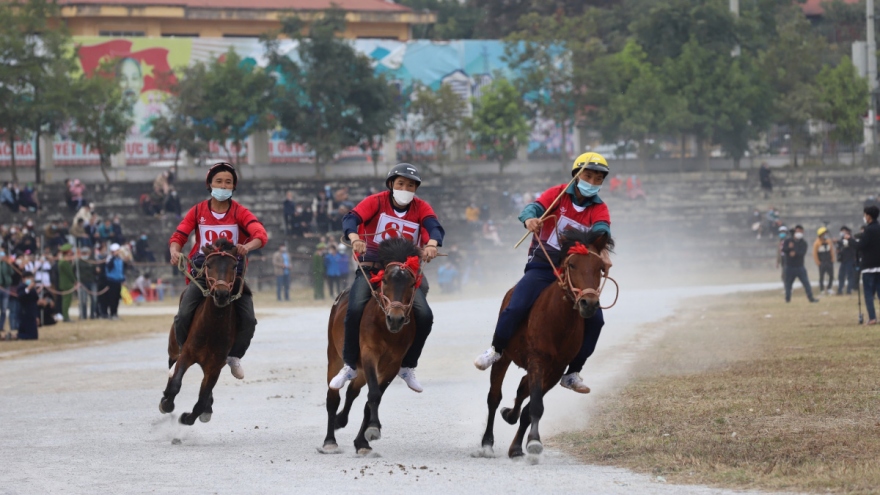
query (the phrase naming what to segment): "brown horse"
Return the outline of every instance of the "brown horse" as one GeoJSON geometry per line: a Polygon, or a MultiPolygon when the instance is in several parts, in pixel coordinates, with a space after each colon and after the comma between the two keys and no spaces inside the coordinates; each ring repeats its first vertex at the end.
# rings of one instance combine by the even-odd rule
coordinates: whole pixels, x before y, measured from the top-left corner
{"type": "MultiPolygon", "coordinates": [[[[360,326],[360,360],[357,364],[358,375],[348,386],[343,410],[337,415],[340,399],[339,391],[328,388],[326,403],[328,418],[327,433],[320,453],[339,453],[334,430],[346,426],[352,405],[364,384],[368,385],[368,400],[364,410],[364,418],[354,444],[358,454],[368,454],[371,450],[369,442],[380,438],[381,432],[378,410],[383,393],[397,375],[404,357],[415,338],[415,323],[410,317],[414,294],[421,282],[419,263],[422,254],[420,249],[410,241],[402,238],[391,238],[380,243],[378,254],[383,268],[370,282],[379,284],[379,289],[365,306],[360,326]]],[[[328,327],[328,361],[327,376],[328,384],[344,365],[342,355],[344,336],[344,321],[348,303],[348,290],[338,296],[331,311],[328,327]]]]}
{"type": "Polygon", "coordinates": [[[178,345],[173,324],[170,332],[168,346],[170,376],[158,408],[164,414],[174,411],[174,399],[180,390],[183,376],[191,365],[200,364],[204,374],[198,400],[191,412],[182,414],[179,419],[182,424],[193,425],[197,417],[203,422],[211,421],[213,398],[212,392],[237,334],[237,317],[232,302],[239,298],[242,290],[248,290],[242,277],[237,276],[238,259],[235,253],[235,245],[223,237],[202,248],[202,252],[206,255],[203,266],[207,288],[202,289],[208,293],[195,312],[186,341],[181,349],[178,345]]]}
{"type": "MultiPolygon", "coordinates": [[[[600,307],[599,298],[603,276],[604,263],[598,254],[607,249],[613,249],[614,241],[605,233],[586,232],[570,229],[560,234],[561,246],[564,260],[559,268],[560,283],[553,283],[542,292],[498,361],[492,366],[488,399],[488,422],[482,441],[483,453],[490,456],[494,443],[494,416],[502,398],[501,385],[511,362],[526,370],[527,374],[521,379],[513,408],[503,408],[500,415],[510,424],[515,424],[519,418],[519,427],[508,453],[510,458],[523,456],[522,443],[526,429],[531,425],[528,437],[527,451],[531,454],[540,454],[543,450],[539,432],[539,423],[544,411],[543,396],[559,382],[567,365],[577,356],[583,340],[584,320],[592,317],[600,307]],[[520,413],[521,404],[528,396],[530,400],[520,413]]],[[[504,298],[501,311],[508,305],[513,289],[504,298]]]]}

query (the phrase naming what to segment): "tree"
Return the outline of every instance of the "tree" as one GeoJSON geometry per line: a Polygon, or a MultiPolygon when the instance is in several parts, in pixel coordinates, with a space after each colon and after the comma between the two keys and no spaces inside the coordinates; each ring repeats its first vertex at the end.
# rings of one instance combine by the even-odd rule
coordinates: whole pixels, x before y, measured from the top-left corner
{"type": "Polygon", "coordinates": [[[553,120],[561,132],[560,160],[568,165],[567,133],[583,115],[585,93],[590,86],[588,69],[603,49],[601,41],[596,34],[598,30],[593,15],[588,13],[578,17],[548,17],[530,13],[519,20],[521,29],[507,37],[505,56],[511,68],[517,71],[519,76],[516,80],[517,89],[526,96],[532,118],[544,118],[553,120]]]}
{"type": "Polygon", "coordinates": [[[230,162],[239,164],[244,143],[251,134],[274,128],[275,122],[271,109],[276,96],[276,81],[267,71],[251,63],[246,63],[231,47],[224,56],[211,62],[206,68],[203,76],[204,84],[200,99],[205,105],[199,110],[191,108],[197,116],[204,117],[198,120],[198,130],[204,140],[217,142],[226,153],[230,162]],[[229,142],[236,153],[233,157],[229,142]]]}
{"type": "Polygon", "coordinates": [[[680,96],[667,94],[661,71],[647,62],[647,54],[634,39],[630,39],[622,51],[605,57],[593,66],[602,76],[596,79],[596,85],[592,86],[595,119],[591,119],[607,141],[615,142],[622,138],[625,143],[632,141],[639,143],[639,160],[643,169],[649,152],[648,137],[681,124],[677,119],[686,111],[687,103],[680,96]]]}
{"type": "Polygon", "coordinates": [[[208,150],[208,137],[211,133],[210,126],[211,122],[205,113],[209,106],[205,99],[205,93],[207,74],[207,66],[203,64],[196,64],[184,69],[179,79],[168,87],[173,96],[166,100],[167,111],[153,120],[150,135],[162,149],[175,149],[174,169],[176,174],[181,152],[185,151],[195,161],[208,150]]]}
{"type": "Polygon", "coordinates": [[[72,110],[73,126],[71,135],[75,141],[90,149],[98,152],[100,167],[106,181],[111,182],[107,171],[112,156],[123,151],[126,137],[129,130],[134,123],[131,112],[133,102],[126,98],[117,80],[109,75],[114,71],[110,65],[104,64],[90,76],[83,74],[74,83],[71,92],[75,97],[76,103],[72,110]]]}
{"type": "Polygon", "coordinates": [[[466,108],[466,103],[449,85],[443,84],[435,91],[425,87],[420,87],[415,90],[409,112],[418,116],[418,134],[432,134],[437,141],[436,156],[437,163],[442,166],[445,162],[446,142],[448,138],[456,136],[462,128],[462,123],[466,108]]]}
{"type": "Polygon", "coordinates": [[[412,35],[416,38],[445,40],[456,39],[468,39],[479,38],[477,27],[482,22],[484,14],[482,10],[476,6],[473,0],[462,1],[456,0],[400,0],[400,4],[405,5],[416,11],[422,11],[426,10],[437,14],[437,23],[427,25],[414,25],[412,35]]]}
{"type": "Polygon", "coordinates": [[[500,78],[493,81],[491,85],[483,89],[481,97],[474,102],[474,111],[471,126],[476,138],[475,140],[479,150],[484,153],[491,159],[499,162],[499,172],[503,172],[505,166],[516,157],[519,145],[525,142],[528,136],[529,128],[522,106],[522,96],[508,80],[500,78]]]}
{"type": "Polygon", "coordinates": [[[483,21],[479,26],[478,31],[482,37],[491,39],[504,37],[520,29],[524,18],[531,15],[538,18],[554,18],[558,20],[574,18],[578,17],[590,10],[611,8],[623,4],[624,0],[543,0],[539,1],[529,0],[473,0],[473,5],[483,12],[483,21]]]}
{"type": "Polygon", "coordinates": [[[859,76],[856,69],[848,57],[843,57],[842,62],[833,68],[825,65],[817,77],[817,82],[821,92],[821,98],[825,106],[821,118],[831,125],[830,138],[835,144],[835,151],[838,143],[853,146],[861,142],[863,138],[863,122],[862,117],[866,112],[868,105],[868,82],[859,76]]]}
{"type": "Polygon", "coordinates": [[[305,144],[315,155],[316,176],[322,176],[324,165],[333,160],[336,154],[345,148],[387,133],[392,127],[395,92],[382,76],[375,76],[369,58],[356,52],[350,44],[336,36],[345,29],[345,12],[335,8],[325,11],[323,16],[310,24],[310,37],[302,37],[304,22],[295,16],[282,20],[282,33],[299,41],[298,50],[300,65],[279,52],[277,41],[266,40],[270,61],[282,81],[282,88],[274,106],[279,122],[286,132],[287,141],[305,144]]]}

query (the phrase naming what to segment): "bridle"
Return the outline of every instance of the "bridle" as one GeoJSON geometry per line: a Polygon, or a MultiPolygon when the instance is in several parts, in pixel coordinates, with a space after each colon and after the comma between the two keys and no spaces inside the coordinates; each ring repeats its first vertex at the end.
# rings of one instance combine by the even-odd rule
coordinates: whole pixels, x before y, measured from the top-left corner
{"type": "MultiPolygon", "coordinates": [[[[572,282],[570,273],[571,269],[570,261],[574,256],[581,255],[593,255],[602,259],[600,255],[588,247],[580,243],[576,243],[568,252],[560,267],[555,266],[543,243],[538,235],[534,235],[547,260],[550,264],[557,279],[557,283],[566,294],[566,298],[573,300],[573,309],[578,309],[578,305],[581,300],[592,295],[599,299],[607,281],[611,280],[614,284],[616,288],[615,300],[608,306],[600,306],[601,310],[609,309],[616,305],[619,294],[619,286],[617,282],[603,271],[602,281],[598,289],[586,288],[582,289],[574,286],[572,282]]],[[[546,218],[555,217],[555,214],[546,218]]]]}
{"type": "MultiPolygon", "coordinates": [[[[407,263],[395,262],[390,262],[386,264],[384,269],[379,271],[376,275],[368,279],[371,292],[380,307],[386,316],[389,316],[390,311],[396,309],[400,309],[404,311],[405,318],[404,325],[410,323],[410,316],[415,298],[415,292],[420,286],[422,277],[420,272],[413,268],[412,264],[409,259],[407,263]],[[385,272],[390,268],[395,266],[407,273],[413,277],[412,291],[409,304],[404,304],[399,301],[391,301],[384,293],[384,280],[385,272]],[[378,291],[373,288],[375,283],[379,284],[378,291]]],[[[414,257],[417,263],[418,258],[414,257]]]]}
{"type": "MultiPolygon", "coordinates": [[[[236,274],[232,282],[215,278],[208,275],[207,268],[208,261],[213,257],[229,257],[233,259],[237,272],[238,257],[230,252],[219,250],[216,246],[213,252],[207,254],[202,264],[202,266],[194,276],[186,268],[186,259],[181,257],[177,268],[184,273],[191,283],[195,284],[202,293],[203,297],[213,297],[215,290],[219,287],[226,287],[231,293],[236,281],[240,280],[239,289],[230,299],[230,304],[243,296],[244,281],[248,266],[248,261],[247,257],[244,258],[245,264],[241,275],[236,274]],[[207,287],[204,287],[197,281],[204,274],[207,287]]],[[[188,262],[192,265],[192,259],[188,262]]]]}

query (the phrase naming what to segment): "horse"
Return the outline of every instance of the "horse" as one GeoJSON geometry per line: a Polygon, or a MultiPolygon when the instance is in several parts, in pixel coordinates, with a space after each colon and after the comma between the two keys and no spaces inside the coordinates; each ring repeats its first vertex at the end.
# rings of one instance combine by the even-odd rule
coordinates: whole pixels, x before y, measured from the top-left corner
{"type": "MultiPolygon", "coordinates": [[[[606,249],[612,250],[615,242],[607,233],[590,232],[568,229],[560,234],[561,249],[564,259],[557,272],[558,282],[550,285],[541,293],[500,358],[492,367],[490,375],[490,389],[488,395],[488,421],[482,440],[483,453],[491,456],[494,443],[494,417],[502,397],[501,386],[511,361],[528,372],[521,380],[513,408],[502,408],[501,417],[512,426],[519,420],[519,426],[508,452],[510,458],[523,456],[522,443],[526,429],[531,425],[528,437],[527,452],[536,456],[544,451],[539,432],[539,423],[544,411],[543,396],[559,382],[568,364],[574,359],[582,345],[584,320],[592,317],[600,307],[599,298],[607,274],[603,274],[604,264],[599,254],[606,249]],[[530,402],[519,413],[522,403],[528,397],[530,402]]],[[[513,289],[505,294],[501,307],[502,312],[509,302],[513,289]]]]}
{"type": "Polygon", "coordinates": [[[247,288],[242,277],[237,274],[238,258],[235,253],[235,245],[225,238],[219,238],[213,244],[204,246],[201,251],[205,256],[203,267],[207,287],[201,289],[206,297],[194,313],[188,336],[181,349],[178,345],[173,324],[169,334],[168,351],[169,379],[159,406],[161,414],[170,413],[174,410],[174,399],[180,390],[183,376],[194,363],[200,365],[204,374],[198,400],[190,413],[182,413],[179,419],[181,424],[194,425],[196,418],[203,422],[210,421],[213,411],[213,390],[237,334],[237,316],[233,304],[247,288]]]}
{"type": "MultiPolygon", "coordinates": [[[[370,279],[370,283],[380,285],[365,307],[360,326],[360,360],[357,364],[358,376],[351,381],[346,391],[345,403],[341,412],[336,414],[341,400],[339,391],[328,388],[326,406],[328,416],[327,431],[320,453],[339,453],[334,430],[346,427],[351,407],[364,385],[368,385],[368,400],[365,406],[363,422],[353,444],[360,455],[369,454],[372,449],[369,442],[381,439],[381,425],[378,414],[379,404],[386,389],[397,375],[404,357],[415,338],[416,330],[415,323],[410,317],[415,291],[419,288],[422,278],[419,263],[422,253],[416,245],[404,238],[392,238],[379,243],[378,254],[383,269],[370,279]]],[[[344,338],[344,321],[348,303],[348,288],[336,298],[328,322],[327,377],[328,384],[344,365],[342,354],[344,338]]]]}

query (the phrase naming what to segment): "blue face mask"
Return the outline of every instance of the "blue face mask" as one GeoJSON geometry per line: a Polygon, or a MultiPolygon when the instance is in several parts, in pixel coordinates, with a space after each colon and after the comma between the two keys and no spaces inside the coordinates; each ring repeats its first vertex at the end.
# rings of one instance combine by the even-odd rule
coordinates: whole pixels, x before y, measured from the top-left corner
{"type": "Polygon", "coordinates": [[[212,192],[211,194],[213,198],[219,201],[225,201],[230,199],[233,195],[233,191],[228,189],[216,188],[212,188],[212,192]]]}
{"type": "Polygon", "coordinates": [[[24,282],[25,285],[28,286],[28,287],[32,285],[33,281],[34,280],[28,279],[27,278],[24,282]]]}
{"type": "Polygon", "coordinates": [[[786,237],[786,233],[779,233],[779,237],[780,239],[784,239],[786,237]]]}
{"type": "Polygon", "coordinates": [[[587,182],[579,179],[577,185],[579,192],[585,197],[591,197],[596,195],[601,189],[601,185],[594,185],[587,182]]]}

